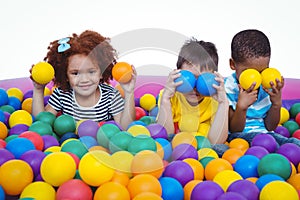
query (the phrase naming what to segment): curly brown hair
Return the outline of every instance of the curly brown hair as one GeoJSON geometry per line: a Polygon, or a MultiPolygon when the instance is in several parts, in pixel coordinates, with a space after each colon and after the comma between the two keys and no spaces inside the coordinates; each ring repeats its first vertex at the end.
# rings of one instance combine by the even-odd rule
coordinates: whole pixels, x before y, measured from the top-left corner
{"type": "Polygon", "coordinates": [[[70,48],[62,52],[58,52],[59,40],[56,40],[50,43],[47,54],[44,60],[52,65],[55,71],[55,75],[54,82],[56,86],[66,91],[70,89],[70,87],[67,76],[67,69],[69,62],[69,58],[74,55],[79,54],[85,55],[90,57],[99,67],[102,73],[102,78],[99,83],[108,82],[112,79],[112,68],[116,62],[117,56],[116,50],[111,46],[110,42],[110,38],[105,37],[98,33],[90,30],[86,30],[79,35],[73,33],[71,37],[67,37],[70,39],[67,44],[70,44],[70,48]]]}

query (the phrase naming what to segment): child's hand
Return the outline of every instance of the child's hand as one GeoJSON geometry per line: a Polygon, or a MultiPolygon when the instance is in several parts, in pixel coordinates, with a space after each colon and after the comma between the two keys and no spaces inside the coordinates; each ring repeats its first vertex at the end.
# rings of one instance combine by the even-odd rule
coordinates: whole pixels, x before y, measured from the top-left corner
{"type": "Polygon", "coordinates": [[[237,105],[238,106],[242,109],[245,110],[247,110],[249,106],[251,106],[257,99],[258,90],[253,90],[255,83],[253,83],[251,87],[247,90],[244,90],[239,84],[239,93],[237,105]]]}
{"type": "Polygon", "coordinates": [[[277,105],[281,107],[281,102],[282,98],[281,100],[282,89],[284,86],[284,79],[282,76],[281,81],[277,79],[276,80],[276,87],[275,85],[271,80],[270,84],[272,88],[273,89],[268,89],[264,88],[264,91],[268,93],[270,96],[270,101],[271,101],[273,105],[277,105]]]}
{"type": "Polygon", "coordinates": [[[176,90],[176,87],[182,84],[184,82],[180,81],[176,82],[174,81],[175,79],[180,77],[181,76],[180,71],[181,70],[176,69],[174,70],[172,70],[169,75],[167,79],[166,85],[165,85],[163,94],[163,98],[171,99],[174,95],[176,90]]]}
{"type": "Polygon", "coordinates": [[[32,67],[35,65],[32,65],[29,71],[30,73],[30,78],[32,81],[34,88],[38,90],[44,90],[46,85],[47,84],[40,84],[33,80],[33,78],[31,74],[32,74],[32,67]]]}
{"type": "Polygon", "coordinates": [[[133,93],[135,88],[136,80],[137,73],[134,66],[132,65],[131,64],[132,68],[132,72],[133,71],[131,80],[129,82],[125,83],[120,83],[120,84],[123,89],[125,93],[133,93]]]}
{"type": "Polygon", "coordinates": [[[218,72],[214,72],[214,73],[216,76],[215,80],[220,83],[218,84],[220,85],[215,85],[214,83],[213,87],[217,90],[216,94],[212,95],[213,98],[220,103],[228,101],[227,100],[227,98],[224,86],[224,77],[221,76],[218,72]]]}

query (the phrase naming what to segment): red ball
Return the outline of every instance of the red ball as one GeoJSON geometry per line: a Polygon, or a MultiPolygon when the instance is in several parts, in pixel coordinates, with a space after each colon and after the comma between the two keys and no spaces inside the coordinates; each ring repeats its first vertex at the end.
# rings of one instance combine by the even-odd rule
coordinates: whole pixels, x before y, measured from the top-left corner
{"type": "Polygon", "coordinates": [[[64,182],[58,189],[56,194],[56,198],[57,200],[76,199],[81,199],[92,200],[93,198],[93,193],[91,188],[85,183],[81,180],[77,179],[71,179],[71,180],[64,182]]]}
{"type": "Polygon", "coordinates": [[[300,127],[300,113],[298,113],[295,118],[295,120],[300,127]]]}
{"type": "Polygon", "coordinates": [[[293,134],[292,137],[296,138],[300,140],[300,129],[296,130],[293,134]]]}
{"type": "Polygon", "coordinates": [[[138,120],[142,117],[146,115],[146,112],[143,108],[139,107],[135,107],[136,115],[136,120],[138,120]]]}
{"type": "Polygon", "coordinates": [[[42,151],[44,147],[44,141],[42,137],[42,136],[35,132],[31,131],[26,131],[22,133],[18,136],[20,137],[29,139],[34,145],[37,150],[41,150],[42,151]]]}

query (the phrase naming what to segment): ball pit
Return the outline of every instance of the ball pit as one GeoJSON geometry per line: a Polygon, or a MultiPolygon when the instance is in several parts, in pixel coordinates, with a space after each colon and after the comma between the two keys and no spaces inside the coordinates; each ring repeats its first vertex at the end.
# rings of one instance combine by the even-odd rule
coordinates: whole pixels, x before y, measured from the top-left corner
{"type": "MultiPolygon", "coordinates": [[[[113,121],[87,124],[82,122],[76,123],[60,120],[60,126],[54,124],[58,117],[44,111],[34,118],[30,114],[29,105],[20,108],[19,102],[31,101],[32,95],[32,85],[30,80],[24,79],[4,80],[0,82],[0,148],[0,179],[5,181],[0,188],[0,199],[8,198],[12,195],[21,199],[35,198],[45,199],[53,197],[57,199],[72,199],[77,191],[87,199],[101,199],[106,196],[117,195],[122,199],[196,199],[200,197],[227,199],[232,197],[241,198],[240,196],[250,199],[249,193],[256,197],[267,198],[266,193],[285,191],[292,200],[296,190],[290,189],[298,186],[300,168],[298,157],[298,148],[290,144],[279,146],[271,153],[266,150],[266,146],[255,146],[242,140],[235,140],[227,144],[229,148],[228,155],[221,158],[217,155],[207,138],[193,133],[179,131],[172,135],[167,134],[164,127],[155,123],[155,118],[157,114],[157,95],[165,83],[167,77],[137,77],[137,84],[135,92],[137,119],[132,125],[134,131],[128,132],[113,121]],[[244,157],[253,156],[260,160],[258,164],[261,174],[250,173],[256,162],[245,159],[243,165],[239,163],[244,157]],[[16,146],[23,146],[21,151],[9,142],[27,139],[33,148],[26,149],[24,144],[16,146]],[[135,156],[146,150],[151,151],[153,156],[137,163],[135,156]],[[196,149],[198,159],[194,153],[186,156],[184,151],[178,151],[181,146],[196,149]],[[263,161],[274,153],[278,154],[276,161],[263,161]],[[52,158],[57,153],[67,153],[69,157],[59,158],[52,158]],[[135,125],[141,125],[147,136],[140,134],[135,125]],[[138,176],[143,176],[135,186],[132,180],[138,176]],[[22,176],[23,183],[13,185],[12,180],[20,180],[22,176]],[[223,159],[228,165],[216,164],[218,159],[223,159]],[[14,160],[21,161],[8,169],[7,167],[14,160]],[[21,175],[11,174],[14,167],[19,171],[21,175]],[[279,172],[270,162],[281,166],[279,172]],[[159,170],[153,172],[153,160],[159,170]],[[149,173],[152,177],[149,183],[145,177],[149,173]],[[139,141],[132,144],[129,151],[130,142],[134,139],[139,141]],[[248,177],[243,180],[237,180],[237,176],[248,177]],[[211,172],[211,178],[205,177],[205,173],[211,172]],[[148,141],[143,143],[139,143],[141,138],[148,141]],[[145,191],[140,185],[148,185],[145,191]],[[15,116],[16,111],[21,111],[19,116],[15,116]],[[154,187],[160,191],[153,191],[150,187],[154,187]],[[239,164],[245,168],[239,170],[239,164]],[[274,174],[263,174],[271,171],[274,174]],[[27,134],[32,131],[37,134],[27,134]],[[4,179],[2,173],[4,169],[5,173],[4,179]],[[31,191],[37,191],[34,196],[31,191]],[[282,165],[277,163],[284,160],[282,165]],[[127,187],[131,183],[131,190],[127,187]],[[17,160],[13,152],[18,156],[17,160]],[[205,189],[199,189],[200,185],[205,189]],[[226,192],[221,188],[227,188],[226,192]]],[[[293,91],[300,82],[295,79],[285,79],[285,86],[282,94],[283,100],[282,108],[281,125],[276,128],[277,133],[289,137],[293,136],[285,126],[294,121],[293,125],[299,124],[300,117],[297,106],[300,101],[300,94],[293,91]]],[[[44,95],[50,95],[52,85],[48,84],[44,95]]],[[[296,134],[299,130],[292,127],[291,132],[296,134]]],[[[44,104],[50,96],[46,96],[44,104]]]]}

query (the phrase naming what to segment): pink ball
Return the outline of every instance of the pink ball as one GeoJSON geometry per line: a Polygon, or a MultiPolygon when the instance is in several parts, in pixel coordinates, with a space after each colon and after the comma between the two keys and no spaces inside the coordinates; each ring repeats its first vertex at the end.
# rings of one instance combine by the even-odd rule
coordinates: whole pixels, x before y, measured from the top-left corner
{"type": "Polygon", "coordinates": [[[91,200],[93,199],[93,193],[91,188],[85,183],[81,180],[77,179],[72,179],[70,180],[65,182],[60,186],[59,187],[56,194],[56,200],[76,199],[80,199],[91,200]]]}

